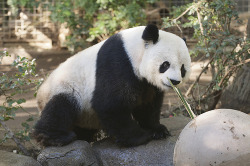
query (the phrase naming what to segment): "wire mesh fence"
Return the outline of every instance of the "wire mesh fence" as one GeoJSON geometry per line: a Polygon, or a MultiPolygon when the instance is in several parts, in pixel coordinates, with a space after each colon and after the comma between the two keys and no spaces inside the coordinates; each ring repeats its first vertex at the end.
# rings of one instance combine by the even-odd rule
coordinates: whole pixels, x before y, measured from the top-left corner
{"type": "MultiPolygon", "coordinates": [[[[59,33],[58,25],[50,20],[51,11],[49,10],[49,6],[57,2],[54,0],[44,0],[37,5],[31,4],[25,5],[28,7],[15,7],[10,4],[8,0],[0,0],[0,46],[5,43],[22,42],[46,42],[53,43],[57,42],[59,33]]],[[[147,15],[147,19],[148,23],[152,23],[161,26],[162,22],[162,18],[169,16],[170,11],[173,10],[171,6],[180,6],[192,2],[192,0],[161,0],[146,8],[147,15]]],[[[239,13],[250,12],[250,0],[236,0],[239,13]]],[[[188,38],[192,36],[193,32],[193,28],[185,28],[182,35],[188,38]]],[[[175,28],[166,30],[176,34],[181,35],[179,30],[175,28]]]]}
{"type": "Polygon", "coordinates": [[[162,27],[162,18],[170,16],[170,12],[172,12],[174,6],[176,7],[184,5],[193,1],[191,0],[162,0],[155,3],[147,8],[147,19],[148,23],[156,24],[164,30],[171,32],[182,37],[184,37],[188,38],[192,37],[193,31],[193,29],[191,28],[182,28],[183,32],[179,32],[181,31],[176,27],[168,28],[169,29],[164,29],[164,27],[162,27]]]}
{"type": "Polygon", "coordinates": [[[0,43],[27,42],[51,42],[57,38],[57,27],[55,23],[52,23],[49,17],[50,16],[50,12],[48,8],[52,1],[44,1],[37,6],[33,6],[33,4],[27,5],[29,7],[15,7],[10,5],[7,0],[1,0],[0,3],[0,43]]]}
{"type": "Polygon", "coordinates": [[[236,0],[237,5],[237,9],[239,13],[248,12],[250,12],[250,0],[236,0]]]}

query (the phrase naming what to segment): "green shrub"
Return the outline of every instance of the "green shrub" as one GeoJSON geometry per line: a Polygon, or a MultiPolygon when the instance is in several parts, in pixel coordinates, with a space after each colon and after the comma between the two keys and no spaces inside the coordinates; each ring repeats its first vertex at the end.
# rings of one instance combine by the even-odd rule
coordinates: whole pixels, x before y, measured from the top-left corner
{"type": "Polygon", "coordinates": [[[232,0],[200,0],[175,9],[172,14],[173,18],[165,17],[163,27],[166,28],[174,26],[177,26],[182,33],[182,28],[191,27],[194,29],[194,33],[193,37],[197,42],[194,49],[191,51],[191,55],[196,56],[201,56],[203,60],[207,60],[206,64],[197,78],[195,82],[191,85],[186,94],[186,96],[191,96],[190,101],[196,111],[197,112],[201,113],[208,110],[214,109],[224,89],[228,86],[229,80],[238,70],[242,65],[250,62],[250,42],[249,37],[236,35],[235,31],[232,27],[232,21],[241,23],[236,10],[236,3],[232,0]],[[201,93],[200,91],[200,83],[199,85],[200,77],[210,69],[212,73],[212,79],[204,89],[201,93]]]}
{"type": "MultiPolygon", "coordinates": [[[[30,141],[30,133],[31,127],[29,124],[34,118],[26,110],[22,108],[21,104],[27,101],[23,98],[18,98],[17,95],[25,93],[26,91],[30,91],[31,89],[36,87],[41,84],[42,80],[38,80],[35,68],[36,65],[35,60],[36,59],[30,60],[24,57],[17,56],[17,58],[12,62],[11,67],[13,72],[1,72],[0,79],[0,95],[4,100],[0,107],[0,127],[4,128],[6,132],[4,138],[0,139],[0,143],[6,142],[5,141],[10,138],[13,139],[18,144],[16,140],[21,142],[30,141]],[[23,129],[14,134],[11,130],[4,122],[11,120],[15,120],[17,110],[18,111],[22,111],[26,112],[29,116],[27,120],[21,124],[23,129]]],[[[4,51],[0,51],[0,64],[4,57],[10,57],[10,56],[7,50],[2,50],[4,51]]]]}
{"type": "Polygon", "coordinates": [[[111,35],[118,31],[118,30],[140,25],[144,25],[146,22],[146,18],[144,10],[145,6],[150,3],[157,1],[155,0],[149,0],[145,1],[141,0],[132,0],[128,1],[120,0],[99,0],[95,1],[83,0],[60,0],[50,6],[51,14],[51,19],[56,22],[62,23],[66,23],[66,24],[70,31],[70,34],[67,39],[67,45],[72,51],[76,51],[80,49],[85,48],[88,43],[86,42],[95,42],[106,39],[111,35]]]}

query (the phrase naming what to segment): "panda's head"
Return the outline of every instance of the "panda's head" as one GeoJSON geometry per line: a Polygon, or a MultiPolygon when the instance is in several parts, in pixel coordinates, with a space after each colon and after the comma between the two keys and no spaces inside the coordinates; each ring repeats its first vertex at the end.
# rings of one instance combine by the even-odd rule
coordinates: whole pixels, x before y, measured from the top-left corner
{"type": "Polygon", "coordinates": [[[139,68],[139,72],[142,77],[147,79],[151,83],[159,88],[163,90],[167,90],[171,87],[170,83],[167,78],[171,80],[174,85],[178,85],[188,79],[190,74],[191,66],[191,61],[189,53],[185,41],[181,38],[171,33],[159,30],[155,25],[148,25],[144,30],[142,36],[144,43],[144,49],[143,54],[139,68]]]}

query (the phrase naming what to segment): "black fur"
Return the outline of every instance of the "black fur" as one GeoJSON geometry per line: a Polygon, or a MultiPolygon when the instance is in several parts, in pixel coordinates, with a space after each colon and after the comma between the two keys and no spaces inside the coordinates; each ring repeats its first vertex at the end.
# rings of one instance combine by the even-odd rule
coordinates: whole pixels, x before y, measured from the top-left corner
{"type": "Polygon", "coordinates": [[[170,81],[171,81],[173,85],[177,85],[181,82],[176,80],[170,79],[170,81]]]}
{"type": "Polygon", "coordinates": [[[185,77],[186,73],[186,68],[185,70],[184,63],[181,68],[181,74],[182,78],[185,77]]]}
{"type": "Polygon", "coordinates": [[[181,38],[183,39],[186,44],[187,44],[186,38],[185,37],[181,38]]]}
{"type": "Polygon", "coordinates": [[[92,142],[96,140],[95,136],[98,131],[99,130],[93,129],[87,129],[75,126],[73,130],[77,136],[77,139],[80,140],[84,140],[88,142],[92,142]]]}
{"type": "Polygon", "coordinates": [[[146,81],[146,79],[142,80],[139,80],[134,73],[130,60],[124,48],[121,36],[118,34],[109,38],[103,45],[99,51],[97,59],[96,74],[96,85],[92,101],[92,105],[98,116],[104,128],[110,135],[115,137],[118,143],[124,146],[134,146],[146,143],[153,139],[165,138],[169,133],[165,126],[159,124],[160,114],[160,110],[163,98],[163,92],[146,81]]]}
{"type": "Polygon", "coordinates": [[[145,28],[144,32],[143,30],[142,39],[148,41],[153,41],[153,45],[154,44],[158,41],[159,35],[159,31],[156,25],[150,24],[145,28]]]}
{"type": "Polygon", "coordinates": [[[68,94],[58,94],[53,97],[46,105],[43,111],[42,111],[40,119],[39,119],[34,128],[35,129],[33,133],[34,138],[38,141],[37,142],[44,146],[61,146],[69,143],[76,139],[76,134],[72,131],[74,123],[80,110],[79,109],[78,103],[76,99],[72,96],[68,94]]]}
{"type": "Polygon", "coordinates": [[[167,61],[163,62],[164,63],[160,66],[159,71],[160,73],[164,73],[165,72],[169,69],[170,65],[171,64],[167,61]]]}

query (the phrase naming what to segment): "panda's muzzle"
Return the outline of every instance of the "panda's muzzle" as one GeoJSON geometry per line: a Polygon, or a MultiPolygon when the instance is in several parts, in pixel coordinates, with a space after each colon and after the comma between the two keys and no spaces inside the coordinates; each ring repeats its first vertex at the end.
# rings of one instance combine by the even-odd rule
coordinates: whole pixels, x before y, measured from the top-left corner
{"type": "Polygon", "coordinates": [[[180,84],[181,81],[178,81],[170,79],[170,81],[171,81],[173,85],[177,85],[180,84]]]}
{"type": "MultiPolygon", "coordinates": [[[[181,84],[179,83],[182,81],[178,81],[170,79],[170,80],[174,86],[175,85],[181,84]]],[[[167,84],[162,81],[162,84],[165,86],[172,88],[172,86],[167,84]]]]}
{"type": "Polygon", "coordinates": [[[162,83],[163,85],[168,87],[171,88],[172,88],[172,86],[167,84],[162,81],[162,83]]]}

